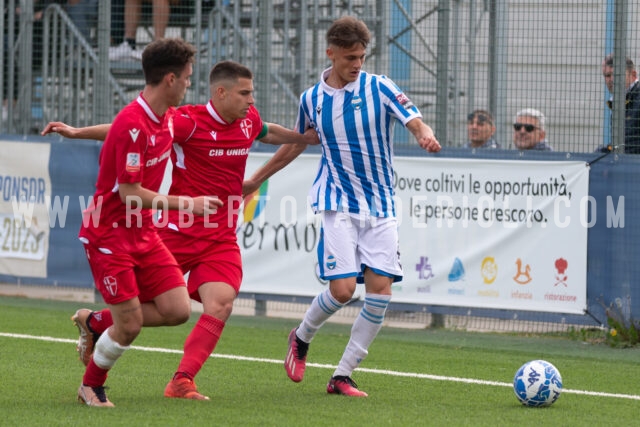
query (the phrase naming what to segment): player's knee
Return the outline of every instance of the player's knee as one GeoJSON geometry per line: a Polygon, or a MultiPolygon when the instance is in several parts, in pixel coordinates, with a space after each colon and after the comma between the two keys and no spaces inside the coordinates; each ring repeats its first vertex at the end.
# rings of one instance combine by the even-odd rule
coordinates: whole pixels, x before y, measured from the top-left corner
{"type": "Polygon", "coordinates": [[[115,328],[114,333],[114,339],[122,345],[127,346],[131,344],[139,334],[142,328],[142,324],[137,322],[125,322],[127,323],[117,326],[114,325],[115,328]]]}
{"type": "Polygon", "coordinates": [[[190,308],[180,308],[173,310],[165,316],[167,326],[173,326],[185,323],[189,319],[190,315],[190,308]]]}
{"type": "Polygon", "coordinates": [[[331,289],[331,294],[336,300],[342,304],[349,302],[352,298],[355,290],[348,287],[337,287],[331,289]]]}

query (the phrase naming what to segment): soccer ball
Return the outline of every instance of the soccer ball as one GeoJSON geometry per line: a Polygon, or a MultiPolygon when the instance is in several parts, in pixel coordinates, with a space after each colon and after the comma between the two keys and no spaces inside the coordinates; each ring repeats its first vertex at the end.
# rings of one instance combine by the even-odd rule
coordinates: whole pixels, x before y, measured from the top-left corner
{"type": "Polygon", "coordinates": [[[519,368],[514,377],[513,386],[515,394],[518,399],[523,405],[532,407],[549,406],[557,400],[561,392],[562,386],[562,379],[559,371],[549,362],[542,360],[534,360],[526,363],[519,368]]]}

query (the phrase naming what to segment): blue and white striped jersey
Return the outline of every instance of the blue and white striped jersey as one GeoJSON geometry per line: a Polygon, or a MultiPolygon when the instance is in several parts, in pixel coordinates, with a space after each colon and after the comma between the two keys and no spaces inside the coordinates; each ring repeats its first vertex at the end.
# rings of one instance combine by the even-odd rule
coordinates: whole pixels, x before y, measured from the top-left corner
{"type": "Polygon", "coordinates": [[[296,127],[301,132],[313,126],[318,133],[322,148],[322,155],[317,176],[309,193],[313,212],[328,211],[341,211],[355,214],[366,213],[378,217],[395,217],[392,162],[393,152],[393,130],[396,118],[404,125],[412,119],[423,117],[419,111],[393,81],[386,77],[361,71],[357,80],[338,90],[324,83],[331,69],[324,70],[319,83],[303,92],[300,99],[300,105],[296,127]]]}

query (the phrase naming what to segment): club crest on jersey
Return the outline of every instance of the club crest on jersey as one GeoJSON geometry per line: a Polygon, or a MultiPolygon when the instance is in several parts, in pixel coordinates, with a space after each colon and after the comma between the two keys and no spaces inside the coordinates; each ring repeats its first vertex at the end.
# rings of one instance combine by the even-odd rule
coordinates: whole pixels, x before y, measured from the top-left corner
{"type": "Polygon", "coordinates": [[[118,287],[116,278],[112,276],[107,276],[103,278],[103,283],[105,287],[105,288],[109,293],[111,295],[115,297],[117,295],[118,287]]]}
{"type": "Polygon", "coordinates": [[[140,154],[138,153],[127,153],[126,166],[126,171],[130,173],[135,173],[140,171],[140,154]]]}
{"type": "Polygon", "coordinates": [[[409,109],[414,107],[414,105],[407,96],[403,93],[399,93],[396,97],[396,99],[400,104],[404,106],[405,109],[409,109]]]}
{"type": "Polygon", "coordinates": [[[240,128],[247,139],[251,138],[252,128],[252,121],[248,119],[243,119],[240,123],[240,128]]]}
{"type": "Polygon", "coordinates": [[[352,100],[351,103],[352,106],[354,110],[358,111],[361,110],[363,102],[361,98],[357,95],[355,95],[352,100]]]}
{"type": "Polygon", "coordinates": [[[131,137],[133,142],[135,143],[136,142],[140,132],[140,130],[135,128],[130,130],[129,129],[129,133],[131,137]]]}

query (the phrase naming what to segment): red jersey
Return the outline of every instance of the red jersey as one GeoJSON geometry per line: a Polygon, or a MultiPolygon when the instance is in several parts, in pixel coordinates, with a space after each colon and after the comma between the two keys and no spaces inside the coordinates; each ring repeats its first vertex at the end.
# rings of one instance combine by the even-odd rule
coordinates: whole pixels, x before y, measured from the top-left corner
{"type": "Polygon", "coordinates": [[[236,228],[238,213],[242,200],[242,187],[248,155],[254,140],[266,135],[267,129],[255,107],[251,106],[245,118],[238,119],[231,123],[225,122],[210,102],[205,105],[188,105],[179,108],[174,118],[174,149],[172,154],[173,170],[169,195],[185,195],[194,197],[203,195],[216,196],[225,203],[218,211],[207,216],[192,216],[193,224],[188,224],[178,211],[169,211],[167,221],[160,221],[160,225],[174,229],[192,237],[220,241],[236,241],[236,228]]]}
{"type": "Polygon", "coordinates": [[[175,109],[171,107],[166,113],[166,119],[155,114],[141,95],[125,107],[115,118],[102,147],[99,160],[100,167],[93,199],[85,211],[80,233],[81,240],[110,249],[118,248],[127,251],[139,246],[140,233],[150,229],[154,233],[152,209],[141,209],[139,214],[135,210],[127,213],[126,204],[121,201],[118,189],[120,183],[141,183],[142,187],[157,192],[160,187],[171,151],[172,137],[172,119],[175,109]],[[131,228],[140,230],[132,233],[131,228]]]}

